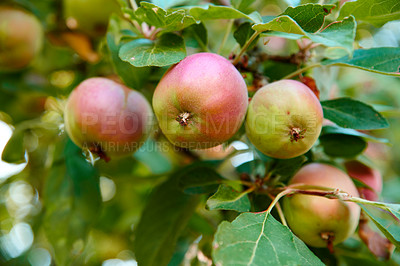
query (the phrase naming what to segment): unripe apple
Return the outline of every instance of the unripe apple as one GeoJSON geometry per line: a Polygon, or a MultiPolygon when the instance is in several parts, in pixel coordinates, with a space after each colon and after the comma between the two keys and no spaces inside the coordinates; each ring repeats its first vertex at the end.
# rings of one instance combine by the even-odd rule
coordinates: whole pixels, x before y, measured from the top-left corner
{"type": "Polygon", "coordinates": [[[32,14],[17,8],[5,6],[0,6],[0,71],[12,71],[21,69],[29,65],[35,57],[40,51],[43,41],[43,29],[38,19],[32,14]]]}
{"type": "Polygon", "coordinates": [[[244,119],[248,104],[247,87],[241,75],[231,63],[223,57],[213,53],[199,53],[187,57],[179,63],[171,67],[163,77],[156,88],[153,98],[153,108],[161,129],[170,142],[179,147],[195,149],[203,149],[216,146],[228,140],[238,131],[244,119]]]}
{"type": "MultiPolygon", "coordinates": [[[[360,208],[356,203],[350,202],[344,202],[337,199],[330,199],[319,196],[299,194],[292,195],[294,196],[285,197],[283,202],[284,212],[286,218],[289,226],[294,233],[308,245],[316,247],[326,247],[330,244],[337,244],[343,241],[353,234],[359,222],[360,208]]],[[[300,184],[339,189],[353,196],[358,196],[358,192],[350,177],[343,171],[331,165],[319,163],[311,163],[301,168],[292,179],[290,184],[300,184]]]]}
{"type": "Polygon", "coordinates": [[[110,16],[113,12],[118,13],[120,12],[120,8],[116,0],[63,0],[63,6],[64,16],[66,20],[67,27],[73,30],[79,30],[88,34],[92,36],[99,36],[104,34],[107,28],[110,16]]]}
{"type": "Polygon", "coordinates": [[[246,120],[246,132],[249,139],[254,145],[258,149],[267,156],[283,159],[292,158],[304,154],[311,148],[318,138],[321,131],[323,118],[323,113],[321,105],[314,93],[305,85],[300,82],[292,80],[281,80],[267,85],[258,90],[250,102],[246,120]]]}
{"type": "Polygon", "coordinates": [[[66,104],[64,114],[66,131],[75,144],[81,147],[85,147],[101,155],[112,156],[118,156],[130,154],[137,150],[147,137],[150,131],[153,117],[151,107],[147,100],[138,92],[130,89],[123,85],[109,79],[97,77],[88,79],[79,84],[70,95],[66,104]]]}
{"type": "Polygon", "coordinates": [[[371,168],[358,161],[349,161],[345,163],[346,170],[349,176],[362,182],[371,188],[358,188],[361,197],[365,198],[365,199],[373,201],[377,201],[382,190],[382,177],[379,171],[371,168]]]}

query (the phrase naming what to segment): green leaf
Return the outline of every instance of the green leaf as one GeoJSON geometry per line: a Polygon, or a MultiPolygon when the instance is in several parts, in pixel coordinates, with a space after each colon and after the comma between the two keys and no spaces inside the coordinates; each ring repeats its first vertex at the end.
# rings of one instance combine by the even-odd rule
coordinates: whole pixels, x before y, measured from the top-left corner
{"type": "Polygon", "coordinates": [[[139,161],[146,165],[153,174],[162,174],[172,170],[172,164],[170,160],[162,153],[157,148],[157,143],[150,138],[134,153],[133,157],[139,161]]]}
{"type": "Polygon", "coordinates": [[[308,159],[304,156],[300,156],[290,159],[274,159],[268,171],[269,171],[271,175],[280,177],[279,180],[281,181],[285,181],[292,177],[301,167],[307,160],[308,159]]]}
{"type": "Polygon", "coordinates": [[[178,187],[179,180],[178,175],[174,174],[171,178],[154,189],[148,200],[136,229],[136,233],[134,241],[134,247],[136,258],[139,264],[145,266],[153,265],[156,266],[168,264],[174,252],[176,243],[182,231],[186,226],[198,203],[198,196],[184,194],[178,187]]]}
{"type": "Polygon", "coordinates": [[[357,202],[368,216],[387,238],[398,248],[400,248],[400,204],[388,204],[379,202],[373,203],[375,202],[369,202],[368,204],[364,204],[359,202],[357,202]],[[384,208],[381,207],[384,206],[384,208]]]}
{"type": "MultiPolygon", "coordinates": [[[[234,35],[235,40],[239,43],[242,48],[245,44],[255,32],[251,27],[252,27],[252,24],[250,22],[247,22],[243,23],[235,30],[234,35]]],[[[256,44],[259,38],[259,35],[249,46],[249,50],[256,44]]]]}
{"type": "MultiPolygon", "coordinates": [[[[274,36],[286,38],[295,40],[299,39],[303,37],[307,37],[315,43],[319,43],[325,46],[329,47],[340,48],[344,50],[341,55],[342,56],[347,54],[352,56],[353,52],[353,44],[355,36],[356,30],[356,24],[353,16],[340,21],[331,23],[326,28],[321,31],[314,33],[307,32],[299,26],[296,22],[292,20],[288,20],[286,25],[280,29],[276,27],[275,23],[277,19],[275,21],[267,23],[268,25],[268,29],[272,29],[275,31],[270,31],[262,34],[262,36],[268,37],[269,36],[274,36]]],[[[258,27],[256,24],[253,28],[257,29],[258,27]]]]}
{"type": "Polygon", "coordinates": [[[186,38],[193,39],[198,45],[198,47],[200,47],[205,51],[207,51],[208,39],[207,30],[202,22],[201,24],[196,24],[192,25],[184,30],[183,33],[185,37],[186,38]]]}
{"type": "Polygon", "coordinates": [[[127,43],[122,46],[119,53],[119,57],[124,61],[128,62],[134,66],[138,67],[149,66],[166,66],[174,64],[185,58],[186,54],[186,51],[184,43],[183,38],[175,34],[169,33],[164,34],[162,36],[154,42],[150,40],[146,39],[138,39],[127,43]]]}
{"type": "Polygon", "coordinates": [[[152,3],[156,5],[165,9],[168,9],[175,6],[186,4],[188,2],[190,2],[190,0],[151,0],[152,3]]]}
{"type": "Polygon", "coordinates": [[[319,30],[323,26],[326,16],[330,14],[335,5],[328,5],[310,4],[301,5],[296,7],[288,7],[280,16],[286,15],[292,18],[304,31],[309,32],[315,32],[319,30]]]}
{"type": "Polygon", "coordinates": [[[215,170],[207,166],[201,165],[194,165],[182,170],[179,176],[179,186],[185,193],[190,194],[199,194],[212,193],[217,190],[219,185],[224,178],[218,174],[215,170]]]}
{"type": "Polygon", "coordinates": [[[349,158],[354,157],[362,152],[367,147],[367,142],[363,138],[354,135],[330,132],[326,129],[330,127],[324,127],[319,138],[321,144],[326,154],[331,156],[338,157],[342,157],[349,158]]]}
{"type": "Polygon", "coordinates": [[[25,149],[24,142],[25,130],[17,127],[14,131],[11,137],[7,143],[2,153],[2,159],[4,162],[17,164],[26,162],[25,155],[25,149]]]}
{"type": "Polygon", "coordinates": [[[382,143],[389,143],[388,139],[381,138],[377,138],[370,135],[368,135],[353,129],[345,128],[334,126],[324,126],[322,129],[321,135],[334,134],[342,134],[352,136],[360,137],[367,141],[377,142],[382,143]]]}
{"type": "Polygon", "coordinates": [[[218,191],[207,200],[207,205],[210,210],[232,210],[240,212],[246,212],[250,211],[250,206],[251,208],[250,202],[248,196],[247,198],[248,191],[240,192],[236,191],[231,187],[224,184],[219,186],[218,191]]]}
{"type": "Polygon", "coordinates": [[[147,79],[150,73],[150,68],[146,67],[136,67],[124,61],[122,61],[118,54],[122,44],[117,45],[115,32],[119,31],[119,28],[116,15],[113,15],[110,20],[109,27],[106,38],[108,47],[110,52],[111,60],[114,69],[118,75],[123,81],[127,86],[139,90],[141,90],[144,83],[147,79]]]}
{"type": "Polygon", "coordinates": [[[355,50],[352,57],[346,56],[338,59],[330,60],[326,60],[322,62],[322,65],[333,65],[354,67],[357,68],[372,72],[389,75],[400,76],[400,48],[396,47],[379,47],[381,48],[361,49],[355,50]]]}
{"type": "Polygon", "coordinates": [[[212,4],[202,7],[194,7],[190,8],[190,14],[197,20],[203,21],[207,20],[218,19],[234,19],[245,18],[250,20],[255,23],[260,23],[262,20],[260,15],[256,12],[248,15],[234,8],[226,6],[217,6],[212,4]]]}
{"type": "Polygon", "coordinates": [[[342,21],[335,22],[330,24],[322,31],[315,34],[309,34],[307,35],[313,42],[322,44],[328,47],[342,47],[346,50],[349,55],[352,55],[353,51],[353,43],[355,38],[356,30],[356,23],[354,17],[350,16],[352,17],[347,18],[342,21]]]}
{"type": "Polygon", "coordinates": [[[333,5],[306,4],[295,7],[289,7],[281,14],[277,17],[270,17],[261,23],[254,25],[253,29],[257,31],[275,31],[289,33],[294,34],[307,35],[306,32],[312,33],[317,31],[324,25],[325,16],[329,15],[331,10],[335,6],[333,5]]]}
{"type": "Polygon", "coordinates": [[[138,20],[145,22],[149,25],[155,26],[156,28],[163,29],[163,32],[168,32],[179,31],[191,25],[196,23],[195,19],[191,16],[187,15],[185,10],[181,9],[177,10],[167,11],[160,7],[151,3],[145,2],[141,2],[140,7],[136,10],[135,15],[138,20]]]}
{"type": "Polygon", "coordinates": [[[101,198],[99,184],[99,175],[95,168],[85,160],[81,153],[81,149],[76,146],[69,140],[64,148],[65,163],[60,163],[53,166],[45,186],[44,193],[44,201],[46,204],[46,210],[43,221],[46,236],[52,245],[55,252],[55,259],[57,264],[61,265],[80,264],[78,256],[82,251],[91,225],[97,218],[100,212],[101,204],[101,198]]]}
{"type": "Polygon", "coordinates": [[[347,2],[343,5],[340,11],[339,19],[352,15],[358,20],[370,23],[377,27],[381,27],[387,22],[400,19],[400,4],[398,0],[357,0],[359,1],[347,2]]]}
{"type": "Polygon", "coordinates": [[[214,262],[218,265],[324,265],[307,247],[304,243],[291,232],[288,227],[284,226],[275,220],[272,215],[264,213],[244,213],[240,215],[231,223],[224,221],[219,225],[214,241],[215,250],[213,252],[213,256],[214,262]]]}
{"type": "Polygon", "coordinates": [[[387,128],[389,125],[386,119],[378,112],[371,106],[356,100],[349,98],[340,98],[336,99],[330,100],[320,102],[323,108],[324,117],[330,120],[340,126],[346,128],[365,130],[387,128]]]}
{"type": "Polygon", "coordinates": [[[306,32],[299,26],[295,20],[288,16],[284,15],[283,15],[272,19],[264,23],[261,23],[253,25],[252,29],[259,32],[268,31],[275,31],[289,33],[302,35],[306,35],[306,32]]]}

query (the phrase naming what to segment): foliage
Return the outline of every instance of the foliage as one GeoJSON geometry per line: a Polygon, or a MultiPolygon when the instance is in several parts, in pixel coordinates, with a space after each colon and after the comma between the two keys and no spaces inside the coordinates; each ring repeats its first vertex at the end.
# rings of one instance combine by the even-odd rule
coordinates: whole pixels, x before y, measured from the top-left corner
{"type": "Polygon", "coordinates": [[[362,263],[377,265],[383,262],[392,265],[400,263],[400,200],[399,196],[400,150],[395,147],[400,144],[399,110],[400,102],[400,38],[395,33],[400,25],[400,5],[398,0],[360,0],[348,2],[331,0],[317,1],[237,0],[226,1],[176,0],[129,1],[118,0],[122,13],[110,15],[108,27],[101,37],[67,29],[61,0],[5,0],[6,4],[27,9],[41,20],[46,36],[41,54],[26,68],[12,72],[0,72],[0,120],[13,127],[13,133],[2,154],[2,163],[27,164],[23,170],[10,176],[3,173],[0,163],[0,215],[1,219],[0,264],[19,265],[45,265],[46,259],[56,265],[98,265],[109,259],[135,260],[141,265],[303,265],[346,265],[362,263]],[[318,140],[306,154],[287,160],[276,159],[265,156],[248,140],[242,127],[232,139],[215,151],[199,151],[173,147],[155,124],[152,135],[134,155],[123,158],[114,158],[107,163],[72,143],[64,131],[63,109],[68,95],[81,81],[94,76],[108,77],[139,91],[150,101],[156,86],[168,67],[197,52],[213,52],[229,58],[245,79],[250,98],[263,85],[279,79],[296,79],[306,84],[319,96],[326,121],[318,140]],[[283,195],[303,193],[355,202],[361,206],[363,217],[380,238],[387,238],[386,257],[363,242],[363,238],[356,235],[334,247],[334,253],[328,255],[327,249],[311,249],[287,227],[278,201],[283,195]],[[372,202],[329,189],[287,187],[288,181],[304,164],[319,161],[327,162],[342,168],[345,161],[355,159],[380,170],[385,178],[381,202],[372,202]],[[31,244],[17,245],[22,238],[31,236],[31,244]],[[386,39],[378,39],[382,31],[393,34],[386,39]]]}

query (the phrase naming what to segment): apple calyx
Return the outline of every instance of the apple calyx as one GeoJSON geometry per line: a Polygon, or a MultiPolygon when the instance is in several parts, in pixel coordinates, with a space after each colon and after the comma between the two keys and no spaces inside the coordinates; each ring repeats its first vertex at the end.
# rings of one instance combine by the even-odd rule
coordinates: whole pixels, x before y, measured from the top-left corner
{"type": "Polygon", "coordinates": [[[98,158],[105,160],[103,161],[108,162],[112,159],[106,155],[108,154],[106,154],[103,150],[100,145],[96,143],[93,143],[89,146],[88,150],[92,153],[93,153],[100,157],[98,158]]]}
{"type": "Polygon", "coordinates": [[[188,112],[184,112],[180,114],[176,117],[176,121],[178,121],[181,126],[187,126],[189,124],[190,118],[193,116],[188,112]]]}
{"type": "Polygon", "coordinates": [[[297,127],[292,127],[294,128],[291,128],[289,135],[290,133],[290,140],[291,142],[295,141],[297,142],[299,140],[304,138],[305,137],[304,135],[306,131],[306,129],[303,130],[297,127]]]}

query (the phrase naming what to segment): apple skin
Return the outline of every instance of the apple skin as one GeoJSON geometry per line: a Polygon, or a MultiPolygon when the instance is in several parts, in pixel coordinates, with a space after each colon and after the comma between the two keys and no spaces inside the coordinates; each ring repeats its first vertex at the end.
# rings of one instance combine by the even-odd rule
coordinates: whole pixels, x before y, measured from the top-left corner
{"type": "Polygon", "coordinates": [[[24,10],[12,7],[4,6],[0,6],[0,71],[16,71],[28,66],[30,64],[40,51],[43,43],[43,29],[38,19],[32,14],[24,10]]]}
{"type": "Polygon", "coordinates": [[[63,9],[64,17],[66,21],[67,27],[73,30],[78,30],[83,32],[93,37],[103,36],[106,31],[110,17],[113,12],[119,14],[120,12],[120,8],[116,0],[63,0],[63,9]]]}
{"type": "Polygon", "coordinates": [[[382,177],[379,171],[371,168],[358,161],[352,160],[354,161],[349,161],[345,163],[345,167],[349,176],[360,181],[369,186],[372,190],[368,188],[358,188],[360,196],[368,200],[373,201],[377,201],[382,190],[382,177]]]}
{"type": "Polygon", "coordinates": [[[221,56],[211,53],[199,53],[187,57],[167,71],[156,88],[153,98],[153,108],[161,129],[164,134],[170,142],[179,147],[193,149],[204,149],[216,146],[228,140],[238,131],[245,117],[248,104],[247,88],[242,76],[228,60],[221,56]]]}
{"type": "MultiPolygon", "coordinates": [[[[337,199],[330,199],[318,196],[299,194],[284,198],[283,205],[284,214],[289,226],[294,233],[307,244],[314,247],[327,247],[327,241],[322,238],[321,234],[328,233],[334,236],[333,243],[334,245],[342,242],[354,233],[359,221],[360,212],[360,208],[356,203],[350,202],[344,202],[337,199]]],[[[301,184],[326,187],[331,188],[337,188],[346,192],[353,196],[359,196],[357,189],[349,176],[341,170],[331,165],[319,163],[311,163],[301,168],[291,180],[290,184],[301,184]]]]}
{"type": "Polygon", "coordinates": [[[107,156],[114,157],[128,155],[137,150],[146,139],[151,129],[153,116],[150,104],[139,92],[132,90],[121,84],[106,78],[94,77],[81,82],[70,95],[67,101],[64,112],[65,126],[66,130],[72,141],[80,147],[85,147],[92,150],[100,149],[101,152],[107,156]]]}
{"type": "Polygon", "coordinates": [[[269,84],[258,90],[250,102],[246,120],[246,132],[249,139],[257,149],[266,155],[274,158],[285,159],[296,157],[305,153],[311,148],[318,138],[321,131],[323,118],[323,111],[320,102],[310,88],[300,82],[292,80],[281,80],[269,84]]]}

